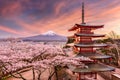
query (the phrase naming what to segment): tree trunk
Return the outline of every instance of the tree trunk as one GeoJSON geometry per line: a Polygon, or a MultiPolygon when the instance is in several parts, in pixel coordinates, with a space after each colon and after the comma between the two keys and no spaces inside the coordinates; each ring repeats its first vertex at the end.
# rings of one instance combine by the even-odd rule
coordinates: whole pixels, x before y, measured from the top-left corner
{"type": "Polygon", "coordinates": [[[34,68],[32,68],[33,76],[33,80],[35,80],[35,72],[34,68]]]}
{"type": "Polygon", "coordinates": [[[53,72],[48,78],[48,80],[51,80],[55,72],[53,72]]]}
{"type": "Polygon", "coordinates": [[[60,79],[58,78],[57,67],[56,66],[54,67],[55,71],[56,80],[60,79]]]}
{"type": "Polygon", "coordinates": [[[42,80],[41,79],[40,76],[41,78],[41,73],[39,73],[38,76],[38,80],[42,80]]]}

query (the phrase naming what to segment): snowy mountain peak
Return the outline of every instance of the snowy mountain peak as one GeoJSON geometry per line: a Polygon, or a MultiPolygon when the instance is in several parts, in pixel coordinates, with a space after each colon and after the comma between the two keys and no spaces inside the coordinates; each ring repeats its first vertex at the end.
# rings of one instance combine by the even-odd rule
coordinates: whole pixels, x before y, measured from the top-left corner
{"type": "Polygon", "coordinates": [[[48,32],[43,33],[43,35],[56,35],[56,33],[52,31],[48,31],[48,32]]]}
{"type": "Polygon", "coordinates": [[[57,34],[56,33],[52,31],[47,31],[49,32],[46,32],[42,34],[28,37],[23,38],[22,40],[25,41],[35,41],[48,42],[58,41],[61,42],[66,42],[67,41],[67,37],[57,34]]]}

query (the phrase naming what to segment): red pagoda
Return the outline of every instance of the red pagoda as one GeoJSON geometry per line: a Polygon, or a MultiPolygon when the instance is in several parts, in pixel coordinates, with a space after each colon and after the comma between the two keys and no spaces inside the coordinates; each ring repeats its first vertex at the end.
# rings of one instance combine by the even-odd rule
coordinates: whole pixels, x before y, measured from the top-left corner
{"type": "Polygon", "coordinates": [[[95,42],[91,39],[93,38],[104,37],[105,35],[98,34],[94,34],[93,30],[94,31],[96,29],[103,28],[104,25],[87,25],[84,21],[84,3],[82,3],[82,23],[80,24],[76,24],[70,29],[68,30],[71,31],[76,31],[76,33],[74,35],[75,40],[74,43],[73,48],[76,53],[78,53],[76,57],[85,56],[83,57],[88,57],[94,61],[90,62],[84,62],[87,67],[86,67],[82,69],[78,67],[70,67],[70,68],[72,71],[73,72],[78,74],[79,76],[80,77],[76,80],[88,80],[84,77],[88,76],[87,77],[89,76],[89,78],[92,77],[94,78],[91,80],[97,79],[97,73],[99,72],[112,71],[116,70],[113,67],[106,65],[102,63],[101,64],[99,60],[103,60],[106,59],[110,60],[111,58],[111,56],[101,54],[96,52],[96,49],[99,48],[103,47],[107,47],[109,45],[105,44],[101,43],[102,44],[93,43],[95,42]]]}

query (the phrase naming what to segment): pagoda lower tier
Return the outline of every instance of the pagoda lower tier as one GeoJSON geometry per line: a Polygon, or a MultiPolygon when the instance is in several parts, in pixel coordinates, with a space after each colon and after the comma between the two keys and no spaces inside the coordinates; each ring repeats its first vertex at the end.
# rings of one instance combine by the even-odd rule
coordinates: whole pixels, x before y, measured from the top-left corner
{"type": "Polygon", "coordinates": [[[75,56],[78,57],[82,57],[80,56],[89,57],[90,59],[97,60],[106,59],[110,59],[110,61],[112,57],[111,56],[98,53],[92,52],[91,53],[89,52],[87,53],[80,53],[75,56]]]}
{"type": "Polygon", "coordinates": [[[115,68],[101,63],[89,63],[85,65],[87,65],[87,66],[83,68],[79,68],[79,66],[69,66],[69,69],[74,73],[78,73],[79,75],[79,79],[76,80],[96,80],[97,78],[97,73],[100,72],[113,71],[115,71],[115,68]],[[85,78],[89,75],[92,76],[87,78],[87,79],[85,78]],[[83,76],[82,77],[82,75],[83,75],[83,76]],[[91,77],[92,77],[92,78],[91,79],[91,77]]]}
{"type": "Polygon", "coordinates": [[[87,66],[83,68],[81,68],[74,66],[69,66],[69,68],[73,71],[71,72],[79,73],[83,74],[84,73],[96,72],[100,72],[113,71],[115,70],[115,68],[101,63],[89,63],[85,65],[87,65],[87,66]]]}
{"type": "MultiPolygon", "coordinates": [[[[81,47],[85,48],[88,47],[86,48],[93,47],[91,48],[96,47],[108,47],[108,45],[106,44],[101,43],[103,44],[89,44],[77,43],[71,43],[66,45],[71,47],[75,46],[76,47],[81,47]]],[[[92,41],[91,43],[93,43],[92,41]]]]}
{"type": "Polygon", "coordinates": [[[105,44],[101,43],[103,44],[87,44],[77,43],[73,45],[76,47],[84,48],[89,47],[87,48],[92,47],[92,48],[95,47],[107,47],[109,45],[105,44]]]}

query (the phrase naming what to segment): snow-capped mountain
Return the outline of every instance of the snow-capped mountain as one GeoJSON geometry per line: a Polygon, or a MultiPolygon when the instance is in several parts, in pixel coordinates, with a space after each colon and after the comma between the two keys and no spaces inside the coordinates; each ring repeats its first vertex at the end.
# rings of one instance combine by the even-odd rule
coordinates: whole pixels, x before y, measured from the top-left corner
{"type": "Polygon", "coordinates": [[[22,38],[23,41],[36,41],[49,42],[58,41],[63,42],[67,42],[67,37],[59,35],[52,31],[49,31],[45,33],[39,35],[33,36],[22,38]]]}
{"type": "Polygon", "coordinates": [[[43,33],[43,35],[48,35],[53,36],[51,35],[56,35],[56,33],[52,31],[48,31],[48,32],[43,33]]]}

